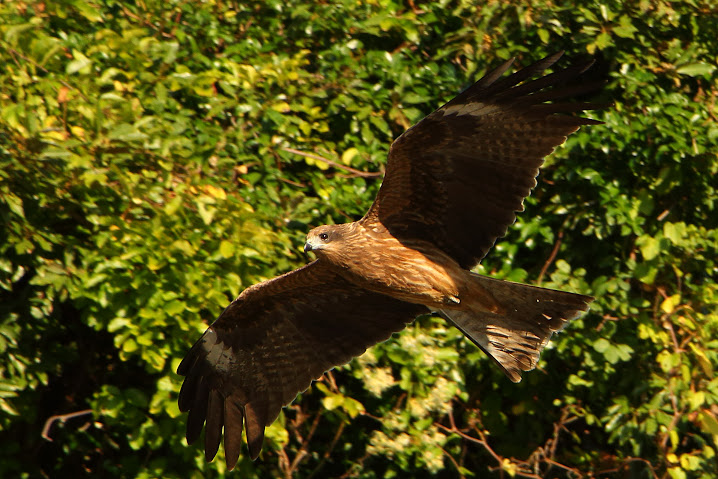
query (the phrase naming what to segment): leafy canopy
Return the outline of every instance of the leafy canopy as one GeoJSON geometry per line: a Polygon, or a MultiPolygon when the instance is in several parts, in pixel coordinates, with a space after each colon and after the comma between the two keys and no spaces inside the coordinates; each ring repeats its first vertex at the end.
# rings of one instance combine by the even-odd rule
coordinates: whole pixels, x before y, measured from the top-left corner
{"type": "Polygon", "coordinates": [[[707,0],[617,2],[462,1],[404,2],[393,0],[317,2],[267,0],[246,2],[58,0],[0,2],[0,359],[1,477],[100,473],[105,477],[220,477],[224,462],[205,463],[199,447],[186,447],[176,399],[181,379],[173,373],[184,352],[232,298],[247,286],[305,263],[300,247],[308,227],[359,218],[376,193],[390,140],[501,61],[516,55],[518,67],[563,47],[570,57],[596,56],[595,76],[608,79],[604,98],[615,106],[595,116],[606,124],[582,129],[552,156],[524,213],[479,269],[483,273],[597,295],[592,311],[553,342],[536,371],[515,386],[445,322],[429,317],[315,384],[271,426],[261,460],[240,459],[240,477],[569,477],[625,474],[634,477],[714,477],[718,442],[718,274],[718,163],[716,6],[707,0]],[[49,442],[40,436],[48,417],[92,409],[92,413],[49,424],[49,442]]]}

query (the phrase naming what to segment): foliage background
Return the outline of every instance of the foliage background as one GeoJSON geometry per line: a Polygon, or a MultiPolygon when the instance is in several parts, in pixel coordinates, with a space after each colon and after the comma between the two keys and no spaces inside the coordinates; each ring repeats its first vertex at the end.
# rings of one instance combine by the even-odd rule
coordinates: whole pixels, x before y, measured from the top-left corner
{"type": "Polygon", "coordinates": [[[271,427],[260,461],[241,458],[235,477],[668,477],[715,477],[718,440],[718,290],[716,286],[718,229],[717,10],[712,0],[605,2],[340,0],[335,2],[152,0],[25,0],[0,2],[0,434],[0,476],[5,477],[220,477],[226,470],[221,459],[206,465],[200,447],[187,447],[183,439],[185,418],[175,406],[181,378],[173,373],[180,359],[206,326],[242,288],[307,262],[300,249],[309,226],[360,218],[376,193],[390,140],[507,57],[517,56],[517,67],[564,48],[570,58],[597,57],[592,75],[608,81],[603,99],[615,102],[613,109],[591,115],[606,124],[582,129],[552,156],[524,213],[478,271],[596,295],[592,311],[552,342],[537,370],[514,386],[487,359],[440,320],[427,318],[310,387],[271,427]],[[48,441],[40,437],[47,418],[87,409],[93,413],[51,424],[48,441]]]}

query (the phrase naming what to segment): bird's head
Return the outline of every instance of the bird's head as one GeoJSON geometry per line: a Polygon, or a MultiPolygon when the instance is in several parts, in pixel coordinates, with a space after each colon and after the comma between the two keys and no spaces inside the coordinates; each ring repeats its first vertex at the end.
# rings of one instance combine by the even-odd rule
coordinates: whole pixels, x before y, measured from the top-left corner
{"type": "Polygon", "coordinates": [[[345,252],[348,242],[351,242],[352,235],[355,234],[356,223],[345,223],[347,224],[327,225],[320,226],[311,230],[307,236],[304,248],[305,252],[313,251],[319,257],[326,257],[331,260],[336,261],[340,261],[345,252]]]}
{"type": "Polygon", "coordinates": [[[340,234],[338,225],[324,225],[315,228],[310,231],[307,236],[304,248],[304,252],[314,251],[317,255],[324,253],[332,247],[332,243],[339,239],[340,234]]]}

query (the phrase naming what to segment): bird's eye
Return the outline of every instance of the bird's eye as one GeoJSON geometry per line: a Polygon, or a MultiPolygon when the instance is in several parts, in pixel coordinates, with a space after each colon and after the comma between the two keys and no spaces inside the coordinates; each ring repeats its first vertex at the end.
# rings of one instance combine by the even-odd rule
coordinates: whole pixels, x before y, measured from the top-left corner
{"type": "Polygon", "coordinates": [[[321,233],[320,232],[319,237],[322,241],[326,241],[328,238],[328,234],[326,233],[321,233]]]}

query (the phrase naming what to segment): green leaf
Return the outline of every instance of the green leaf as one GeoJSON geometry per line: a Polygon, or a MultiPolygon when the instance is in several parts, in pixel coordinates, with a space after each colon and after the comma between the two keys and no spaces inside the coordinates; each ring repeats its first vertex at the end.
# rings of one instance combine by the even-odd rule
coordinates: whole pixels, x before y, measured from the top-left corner
{"type": "Polygon", "coordinates": [[[74,49],[72,53],[74,59],[66,65],[65,71],[67,74],[71,74],[78,73],[86,74],[90,73],[90,66],[92,65],[92,61],[81,52],[74,49]]]}
{"type": "Polygon", "coordinates": [[[11,193],[7,192],[3,193],[3,201],[8,205],[9,209],[19,217],[24,218],[25,216],[22,199],[11,193]]]}
{"type": "Polygon", "coordinates": [[[93,22],[98,22],[102,21],[101,11],[100,8],[94,6],[88,3],[83,0],[72,0],[71,3],[80,13],[83,17],[93,22]]]}
{"type": "Polygon", "coordinates": [[[704,76],[711,75],[716,68],[715,65],[708,64],[703,62],[693,62],[695,63],[690,63],[679,66],[676,68],[676,72],[683,75],[694,76],[704,76]]]}
{"type": "Polygon", "coordinates": [[[138,347],[138,346],[135,340],[131,338],[129,338],[122,342],[121,347],[123,351],[127,353],[131,353],[137,351],[138,347]]]}
{"type": "Polygon", "coordinates": [[[548,44],[550,36],[548,30],[541,28],[540,27],[537,31],[539,37],[544,44],[548,44]]]}
{"type": "Polygon", "coordinates": [[[108,137],[113,140],[128,141],[126,142],[141,141],[146,139],[149,137],[144,133],[140,132],[137,128],[132,125],[123,123],[118,125],[109,132],[108,137]]]}
{"type": "Polygon", "coordinates": [[[187,310],[186,304],[182,301],[175,299],[165,304],[163,308],[166,314],[172,316],[177,315],[187,310]]]}
{"type": "Polygon", "coordinates": [[[632,17],[628,15],[622,15],[619,19],[619,25],[613,27],[612,32],[619,37],[623,38],[634,39],[634,33],[639,30],[634,26],[632,17]]]}
{"type": "Polygon", "coordinates": [[[354,418],[365,411],[364,405],[355,399],[348,397],[347,396],[343,404],[343,408],[351,418],[354,418]]]}
{"type": "Polygon", "coordinates": [[[225,240],[221,240],[219,250],[221,255],[226,258],[230,258],[234,255],[235,251],[235,247],[233,243],[229,241],[225,240]]]}
{"type": "Polygon", "coordinates": [[[645,260],[649,261],[655,258],[660,252],[660,244],[659,240],[655,238],[648,235],[642,235],[637,239],[636,244],[638,245],[645,260]]]}
{"type": "Polygon", "coordinates": [[[706,410],[699,413],[698,417],[701,427],[707,432],[712,435],[718,435],[718,419],[710,412],[706,410]]]}
{"type": "Polygon", "coordinates": [[[596,351],[600,353],[603,353],[610,349],[612,346],[610,342],[604,338],[599,338],[598,340],[594,342],[593,346],[596,351]]]}
{"type": "Polygon", "coordinates": [[[345,400],[344,396],[337,394],[332,394],[327,396],[322,399],[322,406],[328,410],[332,410],[337,409],[343,407],[345,400]]]}

